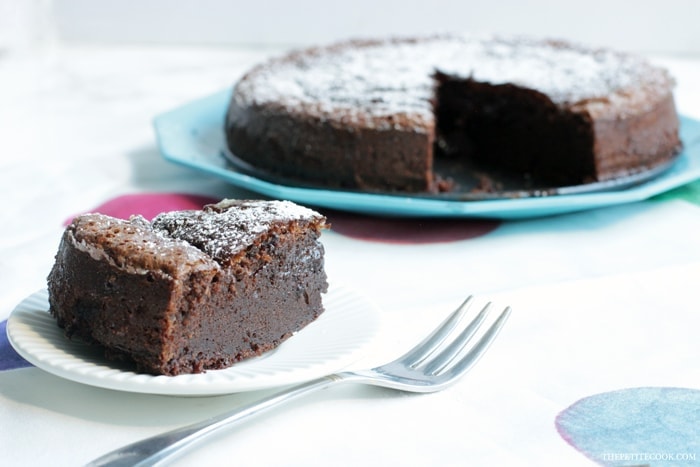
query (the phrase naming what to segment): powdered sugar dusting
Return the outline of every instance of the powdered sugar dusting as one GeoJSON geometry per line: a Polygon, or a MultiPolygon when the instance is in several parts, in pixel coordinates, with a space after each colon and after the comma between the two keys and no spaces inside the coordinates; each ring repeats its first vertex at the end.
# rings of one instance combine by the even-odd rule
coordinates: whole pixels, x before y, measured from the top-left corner
{"type": "Polygon", "coordinates": [[[217,269],[218,265],[197,248],[182,240],[165,235],[162,231],[154,230],[146,219],[140,216],[133,216],[128,221],[100,214],[86,214],[76,218],[68,231],[67,237],[76,249],[87,253],[96,260],[108,262],[114,266],[135,274],[146,274],[152,271],[158,271],[175,278],[188,274],[193,270],[217,269]]]}
{"type": "Polygon", "coordinates": [[[266,231],[275,223],[305,220],[322,219],[321,215],[307,208],[288,201],[271,201],[225,200],[219,203],[207,206],[201,211],[178,211],[161,214],[152,220],[153,229],[161,230],[171,237],[183,240],[201,250],[218,262],[225,262],[234,254],[249,247],[255,238],[266,231]]]}
{"type": "Polygon", "coordinates": [[[253,201],[225,200],[219,203],[207,206],[202,210],[175,211],[157,215],[151,223],[141,216],[134,216],[127,221],[100,214],[85,214],[75,219],[69,230],[69,239],[76,248],[89,254],[96,260],[108,262],[114,266],[136,274],[145,274],[155,270],[176,278],[184,276],[194,270],[216,270],[234,254],[247,248],[253,240],[277,222],[288,223],[302,220],[322,222],[324,217],[312,210],[288,201],[253,201]]]}
{"type": "Polygon", "coordinates": [[[555,104],[568,105],[605,98],[613,94],[638,101],[630,92],[651,92],[660,85],[668,87],[671,81],[665,71],[652,66],[639,57],[609,50],[593,50],[561,43],[523,39],[482,39],[450,36],[418,40],[392,40],[364,43],[349,43],[298,53],[258,67],[237,85],[236,98],[244,105],[282,102],[286,107],[326,115],[341,113],[347,118],[379,118],[399,114],[412,115],[427,122],[432,122],[433,76],[436,70],[458,77],[496,84],[511,83],[545,93],[555,104]]]}

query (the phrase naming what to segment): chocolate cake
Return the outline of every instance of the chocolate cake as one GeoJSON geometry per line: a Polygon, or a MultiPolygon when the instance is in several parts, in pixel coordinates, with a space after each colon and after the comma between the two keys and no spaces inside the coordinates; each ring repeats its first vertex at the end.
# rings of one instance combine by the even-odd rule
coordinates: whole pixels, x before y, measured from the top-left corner
{"type": "Polygon", "coordinates": [[[225,368],[236,362],[272,349],[317,318],[323,311],[322,296],[328,288],[324,266],[324,249],[318,238],[326,225],[324,216],[288,201],[247,201],[225,200],[217,204],[207,205],[200,211],[178,211],[160,214],[150,222],[139,216],[122,220],[99,214],[88,214],[77,217],[65,231],[48,282],[50,311],[67,335],[104,346],[108,358],[134,361],[139,372],[173,375],[225,368]]]}
{"type": "Polygon", "coordinates": [[[456,173],[504,174],[532,187],[566,186],[615,179],[670,164],[679,152],[678,121],[672,91],[674,82],[667,72],[634,55],[606,49],[593,49],[558,41],[505,38],[475,38],[456,36],[354,41],[297,51],[257,66],[242,77],[235,87],[224,124],[229,148],[235,158],[265,173],[315,185],[373,191],[430,192],[455,189],[456,173]]]}

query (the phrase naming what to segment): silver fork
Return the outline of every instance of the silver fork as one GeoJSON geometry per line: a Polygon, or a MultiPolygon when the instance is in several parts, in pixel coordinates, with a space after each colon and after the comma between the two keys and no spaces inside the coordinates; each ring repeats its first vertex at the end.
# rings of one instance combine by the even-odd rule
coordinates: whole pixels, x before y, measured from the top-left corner
{"type": "Polygon", "coordinates": [[[372,369],[359,371],[347,371],[329,375],[289,388],[254,403],[203,421],[142,440],[115,450],[92,461],[88,466],[143,466],[152,465],[180,451],[215,431],[242,421],[291,400],[341,382],[354,382],[390,388],[403,391],[425,393],[439,391],[454,383],[471,368],[492,342],[510,314],[510,307],[506,307],[485,330],[481,328],[489,313],[491,303],[487,304],[476,316],[464,326],[459,326],[473,300],[471,295],[427,337],[410,351],[392,362],[372,369]]]}

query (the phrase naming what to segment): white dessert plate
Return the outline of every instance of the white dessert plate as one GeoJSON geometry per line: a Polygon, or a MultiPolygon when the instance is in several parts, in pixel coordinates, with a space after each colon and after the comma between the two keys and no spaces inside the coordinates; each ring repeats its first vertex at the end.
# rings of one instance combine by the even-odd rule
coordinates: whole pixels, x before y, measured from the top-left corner
{"type": "Polygon", "coordinates": [[[640,201],[693,181],[700,178],[700,121],[681,116],[681,138],[684,144],[683,151],[675,162],[669,166],[609,182],[603,182],[529,192],[508,192],[490,194],[488,198],[472,197],[468,194],[436,196],[405,194],[382,194],[308,187],[263,177],[234,163],[227,149],[224,134],[224,121],[230,95],[230,89],[191,102],[155,117],[154,125],[161,153],[166,160],[222,179],[235,186],[273,198],[285,199],[312,206],[371,214],[422,217],[448,217],[513,219],[545,216],[579,211],[640,201]]]}
{"type": "Polygon", "coordinates": [[[123,391],[178,396],[196,396],[217,395],[261,389],[297,383],[338,371],[359,359],[378,333],[380,322],[378,308],[366,298],[351,289],[341,286],[332,286],[324,297],[325,312],[315,321],[281,344],[278,348],[258,357],[238,363],[229,368],[191,375],[159,376],[136,373],[120,364],[105,359],[101,350],[81,342],[67,339],[48,311],[48,292],[43,290],[31,295],[18,304],[7,321],[7,332],[10,343],[21,356],[39,368],[63,378],[88,385],[123,391]]]}

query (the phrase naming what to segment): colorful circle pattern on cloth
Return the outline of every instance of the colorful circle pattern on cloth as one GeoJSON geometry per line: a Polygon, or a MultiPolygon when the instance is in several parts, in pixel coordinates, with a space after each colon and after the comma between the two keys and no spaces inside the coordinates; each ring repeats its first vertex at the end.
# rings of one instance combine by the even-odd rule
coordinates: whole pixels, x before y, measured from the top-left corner
{"type": "MultiPolygon", "coordinates": [[[[99,213],[122,219],[127,219],[132,215],[140,215],[150,220],[157,215],[163,212],[179,210],[200,209],[206,204],[218,202],[220,200],[214,198],[200,195],[177,193],[139,193],[119,196],[109,200],[96,207],[89,211],[99,213]]],[[[72,217],[65,222],[66,225],[72,221],[72,217]]]]}
{"type": "Polygon", "coordinates": [[[577,401],[558,415],[555,424],[559,433],[568,443],[594,461],[604,466],[629,466],[634,465],[669,466],[698,465],[700,461],[700,390],[683,388],[661,387],[642,387],[625,389],[593,395],[577,401]]]}
{"type": "Polygon", "coordinates": [[[700,181],[696,181],[656,196],[652,199],[659,200],[682,199],[696,205],[700,206],[700,181]]]}
{"type": "Polygon", "coordinates": [[[7,321],[2,321],[0,324],[0,371],[22,368],[33,366],[19,355],[12,347],[7,337],[7,321]]]}
{"type": "Polygon", "coordinates": [[[336,211],[324,211],[331,223],[332,230],[338,233],[352,238],[369,241],[398,244],[416,244],[439,243],[465,240],[482,236],[496,229],[503,222],[498,220],[476,219],[432,219],[379,217],[336,211]]]}

